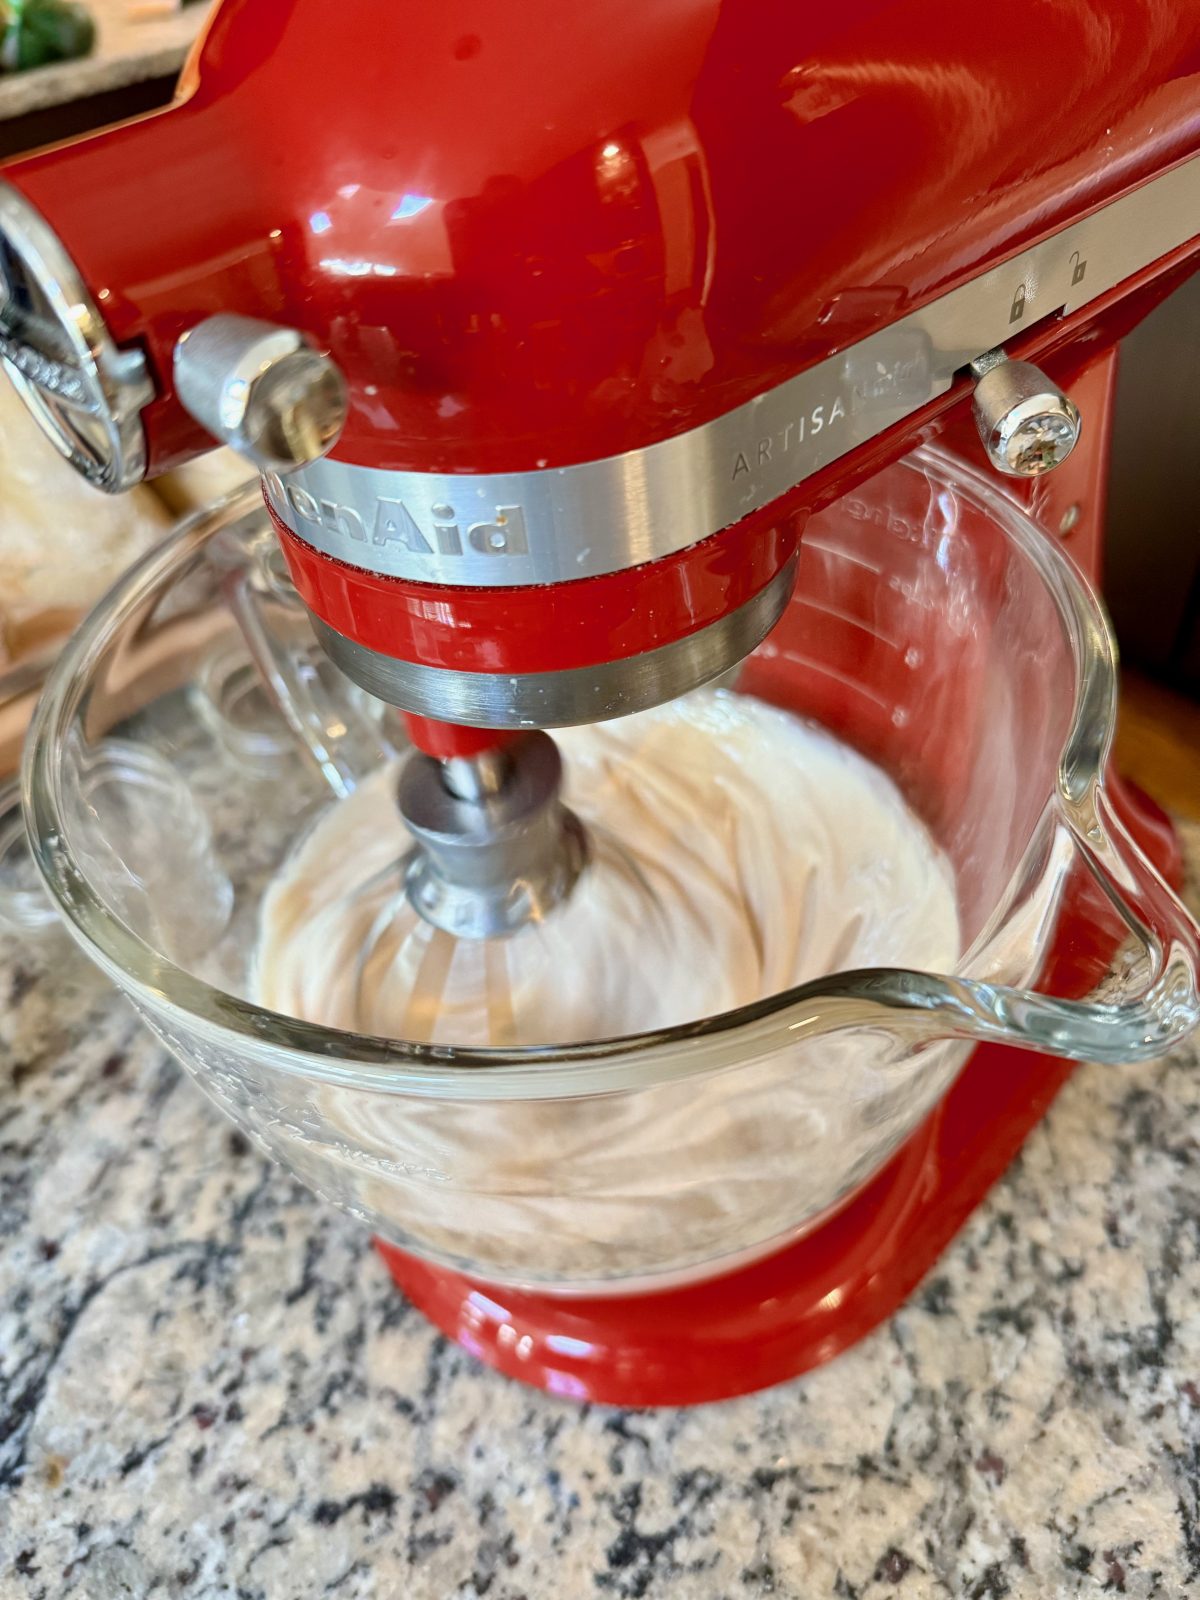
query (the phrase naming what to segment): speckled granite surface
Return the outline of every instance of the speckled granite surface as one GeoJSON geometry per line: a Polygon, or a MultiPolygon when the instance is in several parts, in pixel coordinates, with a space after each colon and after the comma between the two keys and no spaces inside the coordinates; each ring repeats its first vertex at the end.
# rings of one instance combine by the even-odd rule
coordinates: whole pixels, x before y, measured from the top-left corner
{"type": "Polygon", "coordinates": [[[259,1161],[137,1024],[125,1005],[57,934],[42,948],[0,941],[0,1293],[0,1594],[7,1600],[193,1596],[200,1600],[522,1597],[828,1597],[1181,1596],[1200,1593],[1200,1076],[1194,1049],[1143,1069],[1079,1070],[1016,1165],[903,1312],[833,1366],[760,1396],[690,1412],[624,1413],[552,1401],[482,1370],[439,1338],[393,1292],[363,1233],[259,1161]]]}

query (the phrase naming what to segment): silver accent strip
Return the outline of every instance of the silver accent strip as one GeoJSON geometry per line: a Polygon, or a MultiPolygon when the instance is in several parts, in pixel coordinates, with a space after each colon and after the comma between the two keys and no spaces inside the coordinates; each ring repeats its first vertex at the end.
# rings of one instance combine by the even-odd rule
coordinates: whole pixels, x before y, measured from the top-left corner
{"type": "Polygon", "coordinates": [[[685,434],[625,454],[559,469],[467,476],[385,471],[326,459],[265,479],[267,498],[280,517],[308,544],[350,565],[414,581],[463,586],[502,586],[552,583],[617,571],[666,556],[706,538],[775,500],[828,463],[900,421],[948,389],[956,372],[1051,312],[1076,310],[1193,237],[1200,217],[1200,157],[1195,157],[1099,211],[754,400],[685,434]]]}
{"type": "Polygon", "coordinates": [[[384,701],[437,720],[493,728],[548,728],[596,722],[642,710],[676,697],[716,677],[748,655],[779,620],[794,587],[797,563],[794,556],[766,587],[744,605],[697,632],[635,656],[585,667],[514,675],[460,671],[401,661],[370,649],[332,629],[313,613],[311,619],[319,642],[336,665],[357,684],[384,701]]]}

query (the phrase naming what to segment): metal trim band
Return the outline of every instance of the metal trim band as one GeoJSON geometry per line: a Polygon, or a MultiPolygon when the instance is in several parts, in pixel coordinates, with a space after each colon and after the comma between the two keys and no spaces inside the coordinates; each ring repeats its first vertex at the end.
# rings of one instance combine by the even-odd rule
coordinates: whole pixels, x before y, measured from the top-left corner
{"type": "Polygon", "coordinates": [[[694,430],[625,454],[558,469],[469,476],[392,472],[322,458],[286,475],[265,475],[267,500],[298,537],[331,557],[369,571],[417,582],[464,587],[548,584],[601,575],[663,558],[702,540],[773,502],[819,469],[942,395],[967,364],[1052,311],[1073,312],[1194,237],[1200,209],[1200,157],[1195,157],[1088,217],[768,392],[694,430]]]}
{"type": "Polygon", "coordinates": [[[781,616],[795,584],[797,561],[794,555],[773,579],[748,602],[707,627],[644,653],[585,667],[519,674],[493,674],[432,667],[390,657],[343,636],[313,613],[311,619],[319,641],[334,663],[359,686],[393,705],[440,721],[493,728],[548,728],[596,722],[642,710],[674,698],[720,675],[748,655],[763,639],[781,616]]]}

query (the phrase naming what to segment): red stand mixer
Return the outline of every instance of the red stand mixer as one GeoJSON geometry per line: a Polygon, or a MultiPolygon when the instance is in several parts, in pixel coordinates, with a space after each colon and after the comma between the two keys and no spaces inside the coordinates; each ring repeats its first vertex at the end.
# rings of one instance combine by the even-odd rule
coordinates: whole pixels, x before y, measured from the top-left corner
{"type": "MultiPolygon", "coordinates": [[[[354,683],[405,711],[419,751],[400,806],[436,866],[423,891],[436,925],[501,934],[568,893],[580,866],[542,730],[615,717],[682,695],[737,665],[769,635],[792,595],[807,521],[924,441],[988,470],[1093,579],[1098,572],[1118,339],[1194,268],[1200,249],[1200,4],[1019,2],[997,13],[931,0],[825,9],[743,0],[665,7],[596,0],[567,9],[484,0],[442,7],[223,0],[166,111],[9,164],[0,191],[0,359],[59,449],[99,488],[116,492],[225,442],[256,463],[289,572],[329,656],[354,683]],[[510,806],[480,852],[455,830],[463,807],[500,804],[510,806]]],[[[999,1044],[983,1044],[928,1122],[841,1211],[781,1251],[698,1284],[582,1299],[494,1287],[381,1245],[398,1283],[442,1328],[503,1370],[563,1393],[636,1404],[710,1399],[776,1382],[838,1352],[899,1305],[1020,1146],[1070,1069],[999,1044]]],[[[1060,926],[1045,991],[1070,997],[1114,934],[1094,885],[1079,883],[1060,926]]],[[[1180,871],[1172,830],[1147,802],[1116,789],[1129,829],[1169,879],[1180,871]]],[[[857,715],[831,688],[829,722],[857,715]]]]}

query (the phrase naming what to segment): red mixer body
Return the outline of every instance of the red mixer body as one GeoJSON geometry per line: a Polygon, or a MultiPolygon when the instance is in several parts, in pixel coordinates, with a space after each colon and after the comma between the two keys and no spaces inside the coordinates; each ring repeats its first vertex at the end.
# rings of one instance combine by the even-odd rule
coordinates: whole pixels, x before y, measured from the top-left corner
{"type": "MultiPolygon", "coordinates": [[[[212,445],[174,395],[171,353],[180,334],[210,313],[236,311],[297,327],[332,354],[347,379],[350,413],[332,459],[375,468],[460,475],[546,471],[639,450],[726,414],[1200,150],[1200,7],[1136,0],[964,8],[950,0],[854,0],[835,8],[773,0],[712,0],[677,8],[608,0],[568,7],[489,0],[443,6],[347,0],[340,7],[224,0],[184,75],[179,103],[162,113],[13,164],[5,175],[53,224],[101,301],[114,340],[146,350],[157,394],[143,416],[152,471],[212,445]]],[[[484,673],[566,670],[633,655],[706,628],[759,593],[789,562],[806,512],[907,445],[968,391],[962,382],[894,430],[848,451],[762,512],[654,560],[565,583],[489,591],[387,576],[315,550],[298,524],[279,530],[294,578],[311,609],[338,633],[380,653],[484,673]]],[[[1039,319],[1019,351],[1042,356],[1083,336],[1105,309],[1096,302],[1081,316],[1039,319]]],[[[836,404],[795,420],[837,434],[836,404]]]]}
{"type": "MultiPolygon", "coordinates": [[[[370,655],[478,677],[591,671],[700,636],[789,578],[807,517],[931,433],[980,459],[968,412],[972,360],[1002,342],[1010,356],[1040,361],[1086,415],[1084,443],[1056,473],[1013,492],[1098,577],[1115,343],[1196,262],[1200,243],[1177,217],[1146,254],[1111,232],[1092,250],[1066,237],[1190,165],[1200,151],[1200,0],[1014,0],[998,8],[941,0],[696,0],[692,3],[361,0],[223,0],[166,111],[9,165],[3,176],[55,228],[118,346],[144,351],[155,394],[141,413],[150,471],[164,470],[214,444],[176,394],[177,341],[209,317],[231,312],[300,330],[341,369],[349,399],[345,426],[325,465],[337,471],[441,476],[424,522],[392,498],[389,526],[295,478],[268,482],[268,501],[296,586],[320,623],[370,655]],[[911,320],[981,282],[1003,314],[986,339],[944,331],[940,371],[889,419],[855,429],[852,387],[815,392],[766,428],[692,456],[713,479],[663,547],[633,538],[620,558],[508,582],[503,560],[472,583],[454,575],[457,556],[519,550],[523,511],[485,498],[483,520],[469,527],[459,500],[485,475],[526,475],[532,490],[587,465],[620,467],[617,512],[637,512],[652,454],[757,404],[899,329],[887,382],[903,392],[906,365],[926,359],[911,320]],[[400,570],[375,558],[398,526],[407,544],[400,570]],[[408,556],[445,555],[434,582],[408,556]],[[1104,277],[1103,253],[1118,248],[1123,268],[1104,277]]],[[[397,1280],[447,1333],[502,1370],[566,1395],[639,1404],[707,1400],[776,1382],[836,1353],[900,1304],[1018,1149],[1070,1069],[989,1045],[890,1166],[828,1222],[778,1255],[703,1286],[588,1302],[499,1290],[381,1247],[397,1280]]],[[[1063,995],[1085,986],[1114,931],[1080,884],[1048,978],[1063,995]]],[[[1128,822],[1165,873],[1179,873],[1172,833],[1149,804],[1127,796],[1128,822]]],[[[469,753],[482,739],[418,722],[417,739],[434,754],[469,753]]],[[[827,722],[861,728],[862,710],[831,693],[827,722]]],[[[871,370],[858,372],[858,402],[870,410],[871,370]]]]}
{"type": "Polygon", "coordinates": [[[556,467],[639,448],[721,414],[1200,149],[1200,8],[1137,0],[1050,7],[1026,0],[998,9],[938,0],[853,0],[834,8],[775,0],[711,0],[677,8],[611,0],[571,6],[491,0],[440,6],[345,0],[337,7],[224,0],[184,77],[181,102],[161,113],[15,163],[5,173],[48,217],[95,288],[116,341],[148,347],[160,397],[146,418],[152,463],[161,467],[210,444],[172,395],[172,351],[179,334],[211,311],[246,311],[305,329],[332,352],[350,384],[350,413],[336,457],[379,467],[469,473],[556,467]]]}

